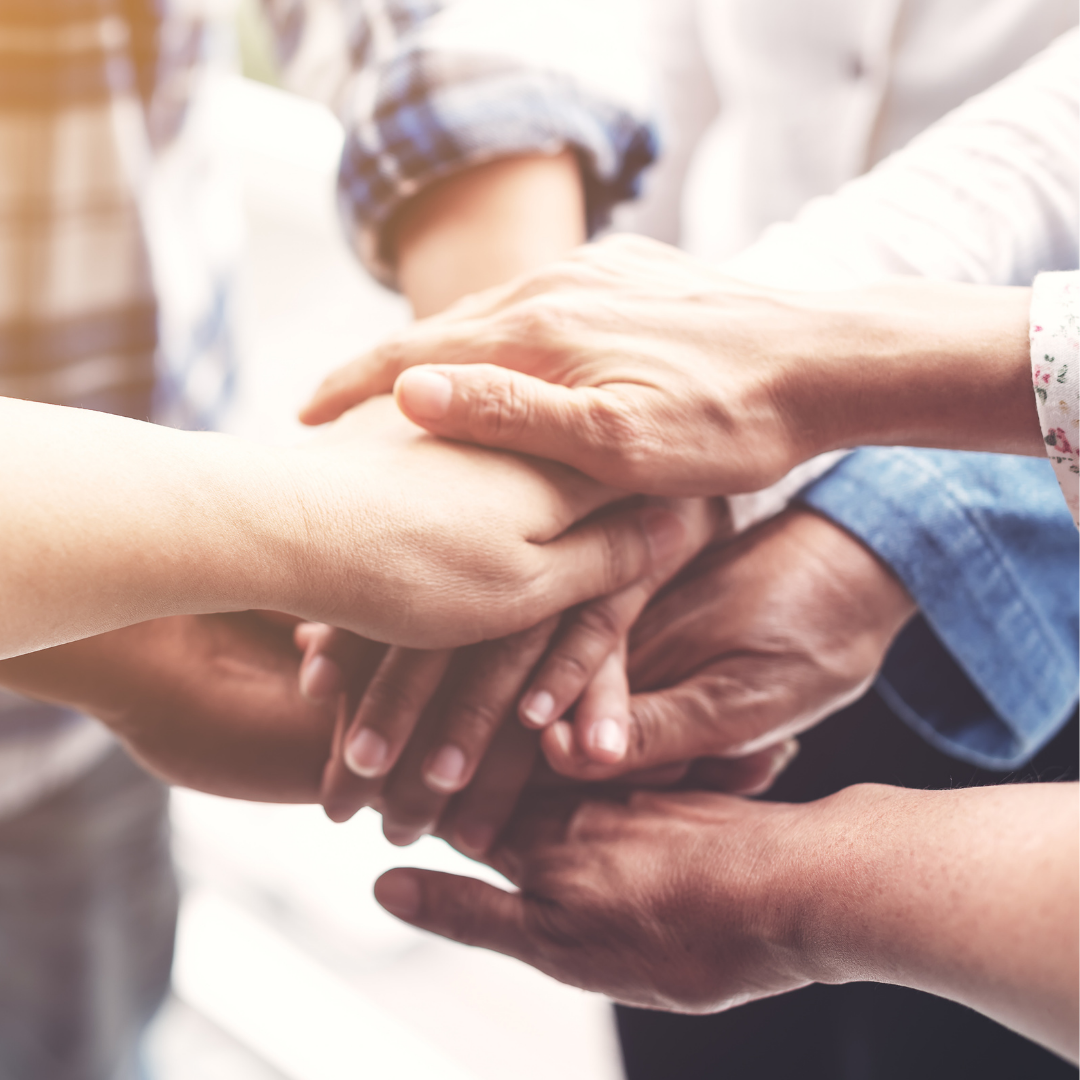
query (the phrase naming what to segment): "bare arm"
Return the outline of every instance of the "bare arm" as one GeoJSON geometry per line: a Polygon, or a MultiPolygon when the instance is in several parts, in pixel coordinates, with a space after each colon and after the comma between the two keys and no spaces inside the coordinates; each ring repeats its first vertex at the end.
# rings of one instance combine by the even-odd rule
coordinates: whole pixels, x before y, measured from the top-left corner
{"type": "Polygon", "coordinates": [[[181,432],[103,414],[0,398],[0,459],[9,463],[0,482],[0,589],[4,605],[0,636],[0,657],[36,650],[164,615],[265,608],[336,622],[373,638],[425,647],[456,645],[514,632],[571,605],[630,583],[649,567],[653,542],[682,529],[666,515],[627,509],[621,517],[573,524],[620,496],[560,467],[433,441],[408,424],[386,398],[357,410],[304,446],[276,451],[222,435],[181,432]],[[469,523],[484,520],[483,536],[469,523]]]}
{"type": "Polygon", "coordinates": [[[0,655],[7,656],[102,632],[161,615],[268,606],[268,581],[291,570],[285,523],[291,502],[286,485],[274,479],[271,456],[262,457],[257,449],[225,436],[187,433],[88,411],[0,398],[0,456],[7,463],[0,481],[0,594],[3,598],[0,655]]]}
{"type": "Polygon", "coordinates": [[[1026,784],[927,793],[866,785],[834,797],[835,807],[822,807],[813,850],[801,858],[802,885],[786,887],[790,897],[802,889],[809,900],[800,933],[812,961],[807,970],[819,981],[841,982],[867,979],[915,987],[969,1005],[1076,1062],[1077,1058],[1078,966],[1078,786],[1074,784],[1026,784]]]}
{"type": "Polygon", "coordinates": [[[504,282],[568,253],[585,240],[584,196],[578,165],[572,152],[565,151],[557,155],[502,158],[470,169],[435,183],[404,205],[391,224],[390,250],[396,254],[399,285],[419,319],[437,313],[464,296],[504,282]]]}

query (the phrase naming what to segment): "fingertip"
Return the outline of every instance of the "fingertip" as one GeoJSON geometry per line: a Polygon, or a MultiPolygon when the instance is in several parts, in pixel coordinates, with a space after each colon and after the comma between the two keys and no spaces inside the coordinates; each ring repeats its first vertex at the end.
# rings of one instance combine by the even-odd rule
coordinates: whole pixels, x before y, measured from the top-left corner
{"type": "Polygon", "coordinates": [[[323,809],[325,814],[330,821],[336,824],[341,824],[346,822],[354,816],[357,811],[353,806],[342,803],[338,803],[328,800],[323,803],[323,809]]]}
{"type": "Polygon", "coordinates": [[[394,396],[400,410],[411,419],[430,422],[445,419],[449,412],[453,396],[453,384],[445,374],[427,367],[416,367],[404,370],[394,383],[394,396]]]}
{"type": "Polygon", "coordinates": [[[395,869],[383,874],[374,884],[374,894],[377,902],[389,913],[406,922],[413,922],[419,917],[422,903],[422,889],[416,874],[408,870],[395,869]]]}
{"type": "Polygon", "coordinates": [[[468,819],[458,822],[454,831],[455,840],[454,844],[462,853],[474,858],[481,858],[488,853],[496,837],[496,828],[487,821],[479,819],[468,819]]]}
{"type": "Polygon", "coordinates": [[[592,760],[602,764],[617,764],[625,758],[628,748],[628,734],[626,725],[613,717],[604,717],[588,724],[582,733],[583,737],[581,741],[585,752],[592,760]]]}
{"type": "Polygon", "coordinates": [[[301,695],[306,699],[313,702],[325,702],[333,699],[345,688],[345,676],[340,666],[325,654],[317,653],[309,659],[305,658],[301,666],[299,678],[299,687],[301,695]]]}
{"type": "Polygon", "coordinates": [[[403,825],[387,821],[384,817],[383,826],[383,833],[386,840],[391,844],[398,847],[404,847],[409,846],[417,841],[428,831],[425,826],[403,825]]]}
{"type": "Polygon", "coordinates": [[[573,729],[567,721],[560,720],[546,728],[541,737],[541,746],[549,765],[557,772],[563,772],[574,764],[574,740],[573,729]]]}
{"type": "Polygon", "coordinates": [[[300,422],[308,426],[317,426],[334,419],[344,411],[344,406],[336,402],[337,395],[329,378],[318,389],[313,396],[298,412],[298,418],[300,422]]]}
{"type": "Polygon", "coordinates": [[[519,717],[526,726],[537,729],[545,727],[555,719],[555,697],[546,690],[528,692],[519,704],[519,717]]]}
{"type": "Polygon", "coordinates": [[[390,750],[388,741],[370,728],[363,728],[347,740],[343,756],[348,769],[358,776],[367,779],[378,778],[388,771],[391,764],[389,760],[390,750]]]}
{"type": "Polygon", "coordinates": [[[422,769],[424,782],[430,789],[439,794],[452,794],[461,789],[467,780],[469,763],[465,753],[460,747],[447,743],[429,755],[422,769]]]}

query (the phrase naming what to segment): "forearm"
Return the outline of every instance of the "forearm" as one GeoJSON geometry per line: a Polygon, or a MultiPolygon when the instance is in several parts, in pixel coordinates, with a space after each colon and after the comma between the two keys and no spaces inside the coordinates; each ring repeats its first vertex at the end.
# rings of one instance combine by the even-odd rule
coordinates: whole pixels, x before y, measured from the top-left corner
{"type": "Polygon", "coordinates": [[[0,594],[4,599],[4,617],[0,632],[0,656],[10,656],[164,615],[274,606],[274,584],[291,570],[290,537],[296,526],[288,517],[288,488],[261,449],[224,436],[181,432],[99,413],[0,399],[0,453],[9,464],[0,483],[0,594]]]}
{"type": "Polygon", "coordinates": [[[501,283],[569,252],[585,240],[584,196],[578,164],[573,152],[566,151],[554,156],[509,157],[477,166],[435,183],[403,206],[390,226],[390,249],[396,256],[399,285],[419,318],[439,312],[461,297],[501,283]]]}
{"type": "Polygon", "coordinates": [[[1031,290],[1026,288],[978,286],[901,279],[851,294],[828,294],[808,302],[821,305],[824,316],[816,329],[811,327],[801,350],[801,369],[786,376],[790,402],[815,451],[858,445],[905,445],[1040,455],[1044,452],[1032,388],[1028,336],[1031,290]]]}
{"type": "Polygon", "coordinates": [[[1043,784],[928,792],[862,785],[808,807],[809,826],[781,871],[799,914],[791,924],[807,977],[821,982],[878,981],[911,986],[966,1004],[1075,1061],[1077,1057],[1077,985],[1078,829],[1076,784],[1043,784]]]}

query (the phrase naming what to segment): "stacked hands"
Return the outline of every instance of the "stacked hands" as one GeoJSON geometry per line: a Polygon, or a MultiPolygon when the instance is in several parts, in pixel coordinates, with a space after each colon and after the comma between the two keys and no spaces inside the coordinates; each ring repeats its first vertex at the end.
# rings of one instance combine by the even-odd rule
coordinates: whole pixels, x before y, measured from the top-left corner
{"type": "MultiPolygon", "coordinates": [[[[327,379],[302,418],[329,427],[297,452],[286,475],[306,526],[265,604],[293,613],[181,614],[61,646],[4,662],[5,686],[82,707],[106,721],[147,765],[170,780],[228,796],[321,802],[336,822],[372,805],[395,845],[432,832],[499,870],[521,890],[508,894],[468,879],[396,869],[378,881],[375,894],[389,910],[422,927],[518,956],[558,977],[635,1004],[709,1011],[816,981],[900,980],[978,1007],[1072,1056],[1075,1024],[1060,1011],[1075,993],[1015,971],[1012,983],[966,977],[973,964],[942,962],[962,932],[938,947],[915,919],[903,968],[874,935],[874,926],[900,927],[922,901],[895,884],[929,880],[948,859],[922,864],[906,836],[978,829],[994,798],[1025,804],[993,842],[1029,853],[1030,822],[1048,820],[1067,791],[923,793],[865,786],[801,807],[733,797],[764,792],[796,752],[798,734],[862,695],[916,605],[890,569],[852,535],[800,504],[737,536],[723,495],[762,488],[811,455],[862,441],[1042,452],[1027,363],[1027,291],[910,282],[827,296],[799,296],[737,284],[662,244],[622,240],[599,244],[423,321],[327,379]],[[937,392],[941,356],[978,363],[985,377],[962,398],[937,392]],[[1028,985],[1018,999],[994,987],[1028,985]]],[[[977,903],[1021,879],[1016,875],[967,890],[977,903]]],[[[959,908],[957,918],[991,923],[996,913],[959,908]]],[[[1046,952],[1034,928],[1026,955],[1046,952]]]]}
{"type": "Polygon", "coordinates": [[[687,500],[675,505],[687,526],[683,548],[639,583],[512,636],[458,650],[424,651],[382,646],[330,627],[301,624],[296,639],[306,651],[299,680],[306,696],[335,706],[334,749],[323,778],[322,801],[333,820],[344,820],[367,804],[381,811],[388,839],[406,845],[425,832],[439,832],[471,856],[487,854],[526,789],[570,781],[615,782],[625,786],[684,786],[750,793],[763,792],[796,751],[795,735],[864,693],[895,635],[915,608],[900,583],[868,550],[812,511],[794,508],[749,534],[732,539],[719,501],[687,500]]]}

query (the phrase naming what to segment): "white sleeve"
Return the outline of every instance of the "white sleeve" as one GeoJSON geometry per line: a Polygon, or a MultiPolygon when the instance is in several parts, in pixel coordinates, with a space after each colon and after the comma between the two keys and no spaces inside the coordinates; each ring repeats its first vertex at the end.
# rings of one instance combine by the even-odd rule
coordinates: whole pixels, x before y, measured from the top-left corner
{"type": "Polygon", "coordinates": [[[897,274],[988,284],[1030,284],[1039,271],[1073,269],[1077,264],[1080,121],[1080,31],[1072,30],[1003,81],[953,111],[865,175],[843,186],[835,195],[810,201],[792,222],[773,226],[759,241],[724,265],[735,276],[790,288],[843,288],[897,274]]]}

